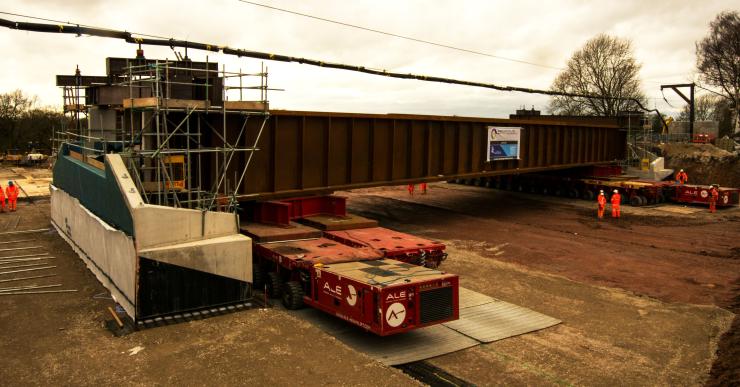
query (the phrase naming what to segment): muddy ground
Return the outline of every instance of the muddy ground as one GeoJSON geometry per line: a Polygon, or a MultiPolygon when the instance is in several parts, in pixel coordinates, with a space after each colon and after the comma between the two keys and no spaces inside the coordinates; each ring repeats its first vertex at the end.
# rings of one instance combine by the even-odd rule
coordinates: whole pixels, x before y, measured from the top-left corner
{"type": "MultiPolygon", "coordinates": [[[[353,351],[309,324],[276,309],[255,309],[208,319],[141,331],[119,338],[115,337],[103,327],[104,320],[112,318],[105,308],[113,305],[107,293],[67,244],[53,231],[38,234],[15,236],[0,235],[0,242],[34,238],[18,245],[39,246],[56,257],[52,264],[57,268],[43,272],[56,273],[56,277],[28,281],[23,283],[55,284],[62,283],[64,289],[77,289],[77,293],[0,296],[0,385],[262,385],[269,383],[281,385],[311,384],[385,386],[419,385],[398,370],[384,366],[363,355],[353,351]],[[131,350],[138,347],[144,348],[134,355],[131,350]]],[[[21,201],[17,213],[0,213],[0,232],[12,231],[17,215],[22,219],[15,229],[25,230],[49,227],[49,204],[47,199],[33,205],[21,201]]],[[[15,276],[27,276],[40,272],[15,273],[15,276]]]]}
{"type": "MultiPolygon", "coordinates": [[[[537,310],[563,320],[560,326],[433,359],[434,364],[475,384],[670,385],[701,385],[708,381],[720,336],[728,329],[733,318],[733,299],[738,293],[737,282],[740,272],[740,209],[734,208],[711,215],[703,207],[623,207],[623,218],[598,220],[592,203],[466,186],[440,184],[431,186],[428,194],[411,197],[401,188],[367,190],[350,194],[351,210],[381,220],[382,225],[448,242],[450,257],[443,267],[462,276],[461,284],[488,295],[537,310]]],[[[739,363],[736,353],[719,360],[736,371],[739,363]]]]}
{"type": "MultiPolygon", "coordinates": [[[[624,219],[596,221],[591,203],[472,187],[434,184],[427,195],[408,196],[404,188],[383,188],[348,193],[350,210],[379,220],[385,226],[445,241],[451,254],[442,268],[460,275],[462,285],[497,298],[522,305],[563,320],[559,326],[432,359],[433,364],[477,385],[701,385],[708,381],[720,337],[730,326],[740,267],[740,209],[723,210],[711,217],[703,208],[623,208],[624,219]]],[[[57,233],[51,231],[34,235],[32,243],[55,255],[56,276],[42,283],[62,283],[65,289],[78,289],[76,293],[0,297],[0,379],[11,385],[70,384],[80,385],[121,384],[233,385],[238,384],[412,385],[417,383],[399,371],[379,364],[283,311],[255,309],[209,319],[141,331],[117,339],[101,326],[113,301],[57,233]],[[135,347],[144,348],[130,356],[135,347]]],[[[0,214],[0,231],[48,227],[48,202],[21,203],[17,214],[0,214]]],[[[725,357],[726,364],[737,367],[737,358],[725,357]]],[[[0,242],[18,238],[0,234],[0,242]]]]}

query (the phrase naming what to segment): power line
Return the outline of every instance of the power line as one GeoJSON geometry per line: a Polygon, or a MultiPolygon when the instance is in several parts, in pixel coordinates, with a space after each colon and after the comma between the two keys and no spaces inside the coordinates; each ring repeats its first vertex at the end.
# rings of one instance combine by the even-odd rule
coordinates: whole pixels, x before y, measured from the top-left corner
{"type": "Polygon", "coordinates": [[[463,48],[453,46],[404,35],[397,34],[366,27],[330,19],[302,13],[290,10],[250,1],[244,0],[236,0],[243,3],[270,9],[312,19],[375,33],[381,34],[420,43],[441,47],[458,51],[480,55],[497,59],[557,70],[563,70],[563,68],[535,63],[523,60],[504,57],[484,52],[463,48]]]}
{"type": "MultiPolygon", "coordinates": [[[[58,26],[60,26],[65,24],[74,26],[81,27],[91,28],[97,30],[111,32],[120,32],[113,29],[84,24],[58,20],[15,13],[10,12],[0,11],[0,14],[15,16],[33,20],[47,21],[48,22],[59,23],[58,26]]],[[[132,34],[149,37],[163,39],[168,39],[167,37],[156,35],[138,32],[130,31],[123,31],[132,34]]]]}
{"type": "MultiPolygon", "coordinates": [[[[417,80],[431,82],[477,87],[503,91],[589,99],[630,101],[644,111],[660,113],[657,109],[648,109],[637,99],[629,97],[619,97],[576,93],[509,86],[439,77],[408,73],[391,72],[384,70],[373,69],[361,66],[330,62],[325,62],[320,60],[254,51],[198,42],[193,42],[184,40],[135,37],[130,32],[105,28],[91,27],[84,27],[80,24],[50,24],[23,22],[0,19],[0,27],[19,30],[37,32],[98,36],[107,38],[120,39],[133,44],[196,49],[240,57],[244,57],[283,62],[293,62],[315,66],[356,72],[399,79],[417,80]]],[[[17,15],[23,17],[30,17],[23,15],[17,15]]]]}
{"type": "Polygon", "coordinates": [[[722,97],[726,97],[725,95],[720,93],[713,90],[711,90],[700,85],[696,84],[695,83],[695,87],[699,88],[717,95],[722,97]]]}

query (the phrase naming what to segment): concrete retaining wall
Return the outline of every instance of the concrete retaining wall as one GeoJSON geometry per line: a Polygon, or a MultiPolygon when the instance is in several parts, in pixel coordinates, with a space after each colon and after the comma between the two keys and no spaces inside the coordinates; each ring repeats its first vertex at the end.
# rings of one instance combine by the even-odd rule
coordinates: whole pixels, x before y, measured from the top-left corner
{"type": "MultiPolygon", "coordinates": [[[[246,282],[252,282],[252,240],[238,232],[238,219],[235,214],[175,208],[145,204],[128,172],[120,155],[110,154],[105,157],[105,170],[89,170],[89,166],[78,163],[74,160],[65,160],[63,166],[58,169],[64,172],[54,180],[65,186],[72,186],[82,175],[94,172],[94,179],[88,179],[84,190],[76,193],[80,196],[96,198],[103,191],[108,192],[112,191],[117,201],[109,204],[123,208],[124,215],[114,218],[133,219],[131,230],[123,230],[110,224],[87,208],[74,194],[56,186],[52,186],[51,204],[52,222],[59,232],[80,256],[102,284],[111,291],[116,300],[133,319],[137,318],[138,283],[138,256],[186,268],[246,282]]],[[[103,215],[109,211],[94,199],[92,203],[103,215]]]]}

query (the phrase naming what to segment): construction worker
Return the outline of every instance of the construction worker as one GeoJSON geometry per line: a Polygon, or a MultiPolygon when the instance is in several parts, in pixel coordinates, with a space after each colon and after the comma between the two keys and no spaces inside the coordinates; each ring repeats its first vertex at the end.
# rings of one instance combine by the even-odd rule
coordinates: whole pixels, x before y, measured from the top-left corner
{"type": "Polygon", "coordinates": [[[4,191],[1,185],[0,186],[0,212],[5,212],[6,202],[5,192],[4,191]]]}
{"type": "Polygon", "coordinates": [[[600,190],[600,192],[597,198],[598,208],[598,218],[602,220],[604,213],[607,201],[603,190],[600,190]]]}
{"type": "Polygon", "coordinates": [[[415,185],[413,184],[408,184],[407,189],[409,194],[412,196],[414,195],[415,185]]]}
{"type": "Polygon", "coordinates": [[[717,184],[713,184],[710,188],[709,193],[709,197],[710,213],[715,213],[716,211],[716,204],[719,197],[718,185],[717,184]]]}
{"type": "Polygon", "coordinates": [[[686,172],[683,169],[679,169],[681,170],[676,174],[676,184],[684,185],[688,180],[688,176],[686,172]]]}
{"type": "Polygon", "coordinates": [[[615,189],[611,198],[612,212],[612,217],[615,218],[620,218],[620,211],[621,197],[617,189],[615,189]]]}
{"type": "Polygon", "coordinates": [[[427,192],[427,182],[426,184],[425,182],[420,184],[420,187],[422,194],[426,194],[427,192]]]}
{"type": "Polygon", "coordinates": [[[10,211],[15,211],[16,209],[16,205],[18,194],[18,188],[14,185],[13,181],[9,181],[5,191],[5,193],[7,197],[8,203],[8,207],[10,211]]]}

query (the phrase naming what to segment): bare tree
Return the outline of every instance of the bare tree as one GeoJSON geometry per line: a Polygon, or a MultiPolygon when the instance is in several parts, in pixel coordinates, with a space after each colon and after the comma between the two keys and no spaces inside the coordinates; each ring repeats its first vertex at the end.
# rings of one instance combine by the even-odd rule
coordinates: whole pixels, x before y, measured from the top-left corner
{"type": "Polygon", "coordinates": [[[721,95],[730,102],[730,107],[735,113],[735,134],[740,133],[740,112],[738,108],[740,100],[740,16],[737,11],[720,13],[710,24],[709,34],[702,40],[696,43],[697,57],[697,66],[702,80],[708,84],[718,87],[722,90],[721,95]]]}
{"type": "Polygon", "coordinates": [[[599,34],[587,42],[582,49],[576,51],[568,62],[565,70],[556,78],[551,87],[552,90],[569,93],[595,95],[609,97],[596,99],[558,96],[552,98],[549,108],[551,113],[565,115],[583,115],[614,116],[623,111],[638,109],[637,103],[626,99],[633,98],[644,104],[645,97],[640,88],[639,71],[641,66],[634,59],[630,41],[621,39],[603,34],[599,34]]]}
{"type": "Polygon", "coordinates": [[[19,89],[12,92],[0,94],[0,137],[6,148],[17,145],[19,135],[18,124],[20,120],[31,108],[35,102],[35,98],[26,97],[19,89]]]}
{"type": "Polygon", "coordinates": [[[15,120],[21,117],[21,115],[30,109],[35,103],[35,98],[25,96],[20,89],[8,93],[0,94],[0,119],[15,120]]]}
{"type": "MultiPolygon", "coordinates": [[[[715,95],[705,94],[696,98],[694,102],[695,109],[694,114],[695,121],[702,121],[719,120],[716,114],[721,103],[720,97],[715,95]]],[[[678,117],[678,120],[683,121],[688,121],[690,114],[690,108],[688,104],[683,106],[683,108],[678,117]]]]}

